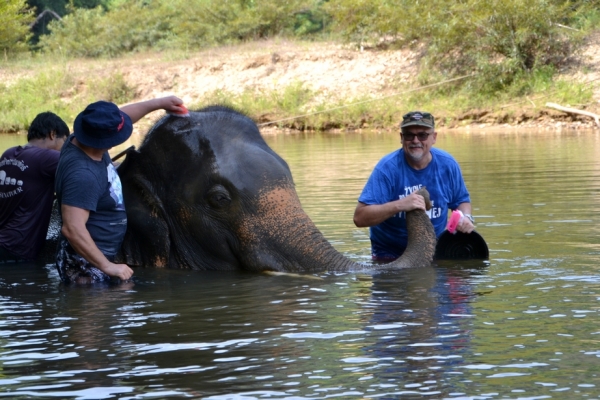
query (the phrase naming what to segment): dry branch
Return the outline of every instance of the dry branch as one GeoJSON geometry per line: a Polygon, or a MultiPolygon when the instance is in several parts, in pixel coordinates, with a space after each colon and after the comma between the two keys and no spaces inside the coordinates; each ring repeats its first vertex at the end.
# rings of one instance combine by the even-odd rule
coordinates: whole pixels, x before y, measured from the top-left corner
{"type": "Polygon", "coordinates": [[[49,14],[55,18],[60,21],[62,21],[62,19],[57,13],[52,10],[48,9],[45,10],[37,16],[37,18],[28,26],[31,28],[33,28],[45,15],[49,14]]]}
{"type": "Polygon", "coordinates": [[[593,118],[598,128],[600,128],[600,115],[590,112],[573,108],[561,106],[555,103],[552,103],[548,102],[547,104],[546,102],[546,107],[553,108],[567,113],[576,114],[587,116],[593,118]]]}

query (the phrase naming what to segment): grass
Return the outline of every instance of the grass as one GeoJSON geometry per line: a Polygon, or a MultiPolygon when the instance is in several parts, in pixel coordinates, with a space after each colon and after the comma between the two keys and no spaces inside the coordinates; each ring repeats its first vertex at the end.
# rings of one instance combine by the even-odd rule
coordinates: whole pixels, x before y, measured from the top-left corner
{"type": "MultiPolygon", "coordinates": [[[[453,127],[475,122],[483,109],[487,121],[501,123],[522,120],[525,113],[531,118],[541,113],[546,102],[550,101],[574,107],[584,107],[592,103],[593,85],[556,79],[552,70],[540,70],[535,73],[519,77],[501,93],[481,94],[470,86],[470,80],[424,89],[411,90],[408,82],[394,86],[395,94],[379,97],[360,96],[341,100],[325,96],[299,81],[273,90],[259,90],[247,89],[240,93],[217,91],[202,96],[201,102],[187,105],[192,109],[211,104],[229,105],[249,115],[259,123],[300,130],[357,129],[361,128],[384,129],[396,129],[402,114],[410,109],[430,110],[435,113],[440,125],[453,127]]],[[[9,62],[0,62],[0,118],[0,132],[14,132],[26,130],[31,120],[41,111],[54,111],[70,125],[76,116],[88,103],[101,99],[121,104],[135,100],[135,95],[139,90],[127,82],[119,68],[121,64],[137,65],[147,61],[144,53],[113,60],[70,60],[62,57],[31,55],[9,62]]],[[[181,59],[181,52],[159,54],[162,60],[181,59]]],[[[213,49],[211,55],[218,59],[217,55],[234,50],[229,48],[213,49]]]]}
{"type": "Polygon", "coordinates": [[[76,76],[65,70],[56,69],[50,72],[41,72],[31,77],[23,78],[16,81],[9,85],[0,85],[0,132],[16,132],[27,129],[31,120],[40,112],[51,111],[57,114],[69,124],[73,121],[76,115],[88,104],[99,99],[120,103],[124,103],[131,100],[130,94],[134,92],[127,85],[122,75],[116,73],[107,77],[91,77],[86,81],[82,81],[76,76]]]}
{"type": "MultiPolygon", "coordinates": [[[[84,69],[74,70],[69,62],[61,57],[53,56],[24,56],[9,63],[5,62],[1,64],[2,83],[0,83],[0,132],[19,132],[27,129],[29,124],[38,113],[46,111],[52,111],[61,117],[70,126],[75,117],[87,104],[101,99],[121,104],[131,101],[135,92],[126,82],[122,74],[117,70],[108,69],[102,74],[92,73],[84,69]]],[[[96,68],[103,68],[102,63],[95,59],[96,68]]]]}
{"type": "Polygon", "coordinates": [[[343,128],[352,129],[371,127],[376,128],[385,128],[395,123],[400,113],[397,102],[391,99],[363,98],[348,99],[343,101],[322,99],[320,94],[306,87],[300,82],[296,82],[279,90],[267,91],[246,90],[239,94],[219,90],[203,97],[202,103],[191,104],[191,108],[199,108],[212,104],[220,104],[230,106],[252,117],[260,124],[266,124],[284,128],[289,128],[301,130],[323,130],[343,128]]]}

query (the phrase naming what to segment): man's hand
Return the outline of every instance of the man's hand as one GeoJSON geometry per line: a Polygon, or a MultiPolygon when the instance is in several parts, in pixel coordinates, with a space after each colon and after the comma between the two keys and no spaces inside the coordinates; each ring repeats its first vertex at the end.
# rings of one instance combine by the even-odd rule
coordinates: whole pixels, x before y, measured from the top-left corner
{"type": "Polygon", "coordinates": [[[368,205],[359,202],[355,210],[354,218],[354,222],[357,227],[369,227],[374,226],[401,212],[405,211],[405,212],[419,209],[426,210],[426,207],[424,197],[415,192],[404,198],[381,204],[368,205]]]}
{"type": "Polygon", "coordinates": [[[475,228],[474,224],[472,223],[470,219],[464,216],[463,217],[457,226],[457,231],[459,231],[465,233],[471,233],[475,228]]]}
{"type": "Polygon", "coordinates": [[[175,96],[167,96],[167,97],[156,99],[161,102],[161,106],[158,108],[164,109],[165,111],[177,113],[182,113],[187,110],[183,107],[183,101],[179,98],[175,96]]]}
{"type": "Polygon", "coordinates": [[[402,199],[396,200],[401,204],[400,209],[402,211],[410,211],[420,209],[426,211],[426,207],[424,197],[415,192],[407,196],[402,199]]]}
{"type": "Polygon", "coordinates": [[[88,261],[91,265],[95,266],[103,272],[110,276],[119,278],[122,280],[127,280],[133,275],[133,271],[127,264],[115,264],[109,261],[98,248],[86,227],[86,223],[89,217],[89,211],[84,209],[63,204],[61,210],[63,221],[62,232],[76,252],[88,261]]]}
{"type": "Polygon", "coordinates": [[[461,232],[466,233],[471,233],[475,228],[473,221],[465,215],[472,215],[472,210],[470,202],[465,202],[458,205],[457,209],[461,211],[464,216],[458,225],[456,229],[461,232]]]}
{"type": "Polygon", "coordinates": [[[126,281],[131,278],[133,274],[133,270],[129,266],[125,264],[118,264],[110,263],[105,266],[102,269],[103,272],[110,276],[119,278],[124,281],[126,281]]]}

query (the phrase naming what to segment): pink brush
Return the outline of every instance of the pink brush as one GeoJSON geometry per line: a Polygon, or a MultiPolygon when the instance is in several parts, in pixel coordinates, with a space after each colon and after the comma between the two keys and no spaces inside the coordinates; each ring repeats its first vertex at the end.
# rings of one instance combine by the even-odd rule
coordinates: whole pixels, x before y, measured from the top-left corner
{"type": "Polygon", "coordinates": [[[182,104],[178,106],[180,109],[180,111],[167,111],[168,114],[180,117],[189,117],[190,115],[188,109],[182,104]]]}
{"type": "Polygon", "coordinates": [[[450,233],[454,234],[456,231],[456,229],[459,224],[464,217],[463,213],[459,210],[454,210],[451,214],[446,228],[450,233]]]}

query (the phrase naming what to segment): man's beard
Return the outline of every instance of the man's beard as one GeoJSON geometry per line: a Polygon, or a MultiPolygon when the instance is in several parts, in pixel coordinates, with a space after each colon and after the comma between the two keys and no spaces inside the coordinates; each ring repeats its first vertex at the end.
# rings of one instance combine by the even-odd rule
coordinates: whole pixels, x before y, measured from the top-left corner
{"type": "Polygon", "coordinates": [[[412,160],[417,162],[422,160],[425,154],[424,149],[423,147],[413,147],[412,149],[409,147],[409,151],[406,151],[406,155],[412,160]],[[417,155],[413,154],[410,150],[415,150],[417,149],[421,149],[421,153],[417,155]]]}

